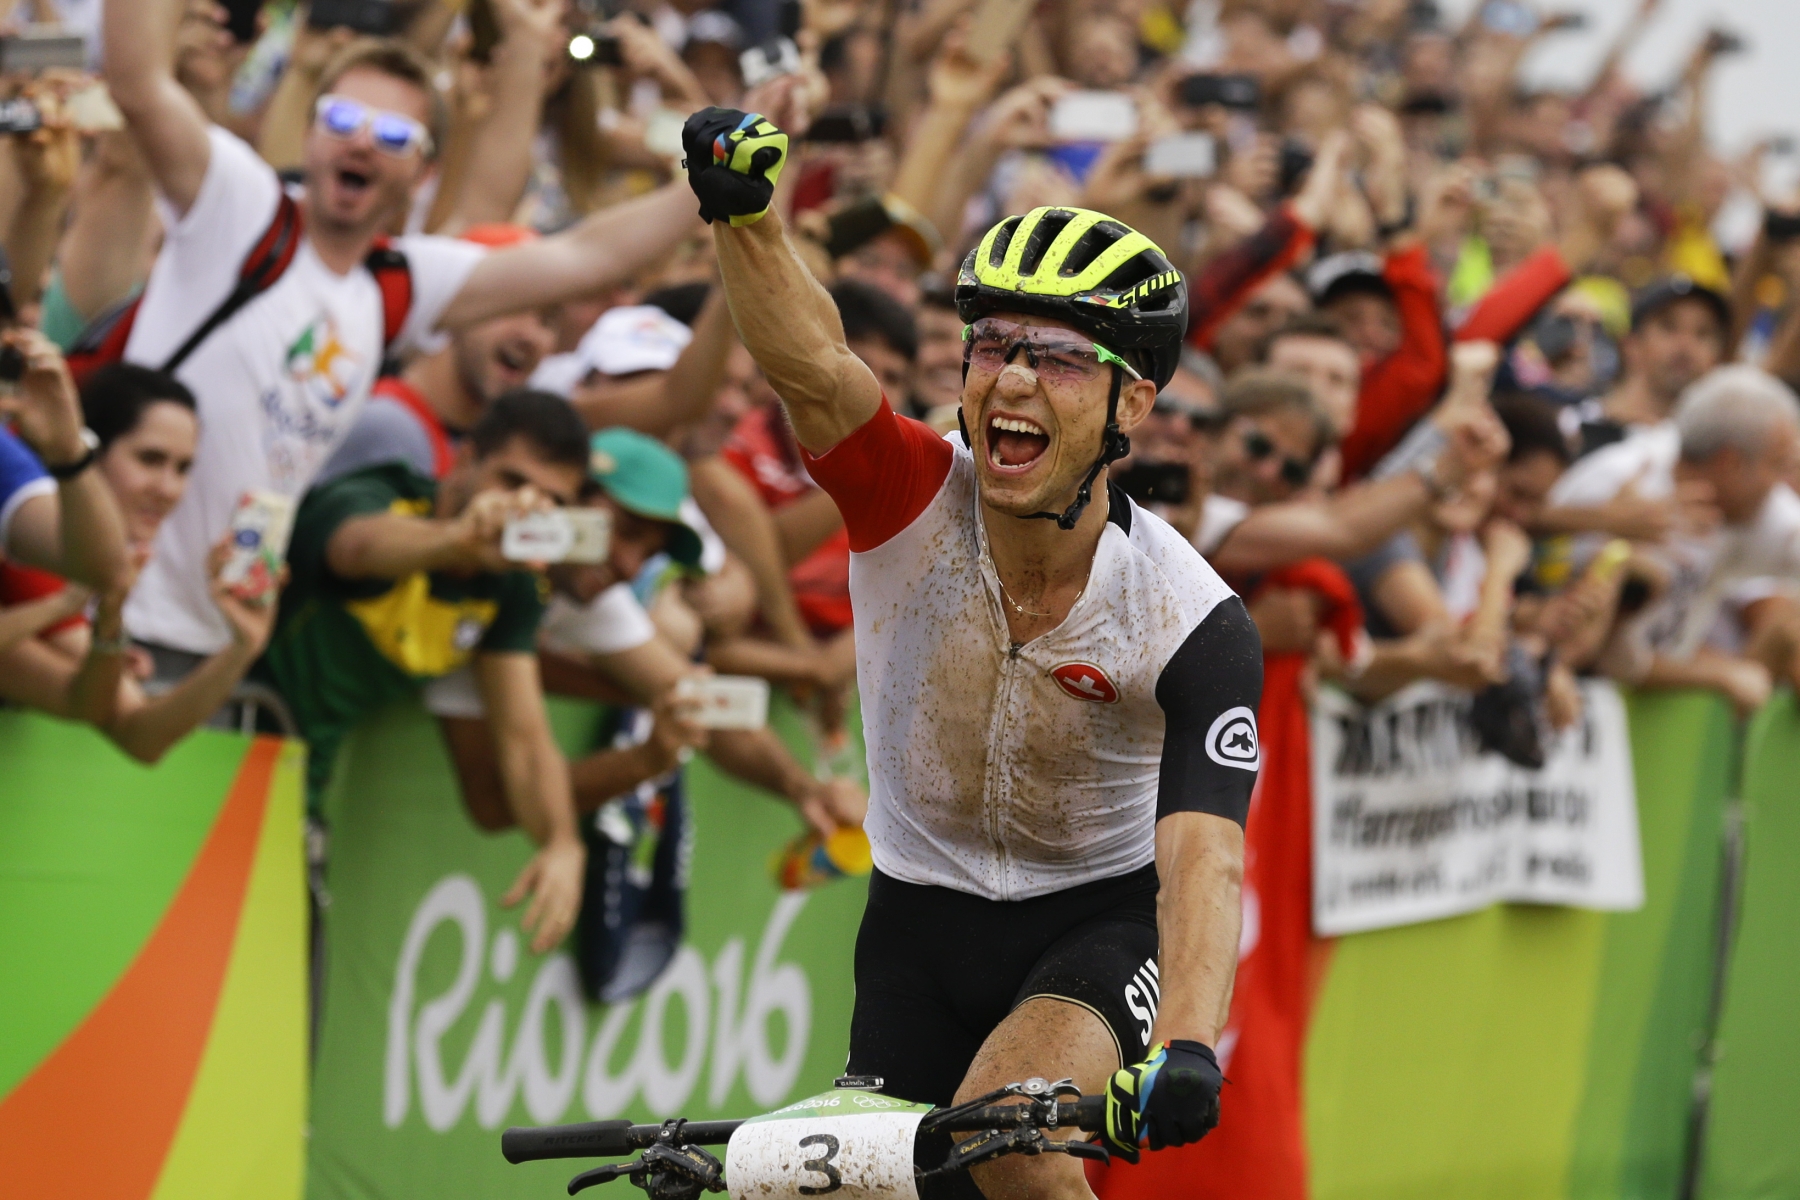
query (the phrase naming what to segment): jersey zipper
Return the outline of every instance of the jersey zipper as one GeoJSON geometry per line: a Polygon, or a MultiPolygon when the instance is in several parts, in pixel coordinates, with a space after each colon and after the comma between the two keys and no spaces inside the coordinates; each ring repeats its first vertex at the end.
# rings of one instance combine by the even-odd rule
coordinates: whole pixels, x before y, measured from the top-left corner
{"type": "Polygon", "coordinates": [[[1012,643],[1001,663],[988,736],[989,751],[983,797],[988,834],[1000,867],[999,890],[1004,898],[1010,898],[1009,876],[1010,870],[1008,849],[1004,836],[1004,810],[1007,803],[1006,782],[1010,777],[1011,746],[1008,739],[1021,645],[1012,643]]]}

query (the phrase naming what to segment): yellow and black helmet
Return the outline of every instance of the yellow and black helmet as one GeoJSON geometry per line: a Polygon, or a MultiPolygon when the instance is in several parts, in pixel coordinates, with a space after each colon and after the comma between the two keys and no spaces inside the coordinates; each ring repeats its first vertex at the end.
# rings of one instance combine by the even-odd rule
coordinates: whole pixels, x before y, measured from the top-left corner
{"type": "Polygon", "coordinates": [[[1005,310],[1050,317],[1069,322],[1100,344],[1126,358],[1144,376],[1163,388],[1175,373],[1188,321],[1187,282],[1151,239],[1101,212],[1076,208],[1042,206],[1022,216],[1009,217],[991,229],[961,265],[954,297],[960,317],[969,324],[985,314],[1005,310]]]}

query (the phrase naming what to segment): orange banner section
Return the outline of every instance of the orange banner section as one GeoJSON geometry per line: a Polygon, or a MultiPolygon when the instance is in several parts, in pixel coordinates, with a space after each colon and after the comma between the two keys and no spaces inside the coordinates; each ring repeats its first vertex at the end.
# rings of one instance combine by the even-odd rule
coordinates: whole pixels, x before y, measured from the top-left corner
{"type": "Polygon", "coordinates": [[[6,1163],[6,1194],[18,1200],[65,1200],[82,1195],[137,1200],[152,1190],[179,1122],[210,1030],[266,811],[270,782],[283,743],[277,738],[258,738],[251,744],[212,829],[167,912],[131,966],[76,1030],[0,1103],[0,1162],[6,1163]]]}

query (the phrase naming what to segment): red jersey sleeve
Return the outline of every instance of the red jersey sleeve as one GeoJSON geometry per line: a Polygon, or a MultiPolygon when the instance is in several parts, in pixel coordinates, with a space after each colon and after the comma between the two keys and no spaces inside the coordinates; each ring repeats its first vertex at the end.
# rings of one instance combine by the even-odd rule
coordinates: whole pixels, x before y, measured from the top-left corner
{"type": "Polygon", "coordinates": [[[845,521],[852,551],[861,552],[875,549],[910,525],[924,510],[942,487],[954,460],[954,450],[945,439],[923,423],[896,415],[884,396],[878,411],[864,424],[824,454],[816,457],[802,447],[803,460],[814,481],[834,499],[845,521]]]}
{"type": "Polygon", "coordinates": [[[1444,384],[1448,355],[1436,297],[1437,283],[1423,245],[1389,256],[1384,271],[1400,320],[1402,339],[1399,349],[1365,372],[1354,425],[1340,447],[1346,481],[1365,475],[1401,438],[1414,422],[1431,408],[1444,384]]]}
{"type": "Polygon", "coordinates": [[[1547,245],[1534,252],[1501,277],[1478,302],[1455,333],[1454,340],[1460,342],[1487,340],[1506,345],[1521,332],[1537,312],[1571,281],[1572,273],[1555,245],[1547,245]]]}

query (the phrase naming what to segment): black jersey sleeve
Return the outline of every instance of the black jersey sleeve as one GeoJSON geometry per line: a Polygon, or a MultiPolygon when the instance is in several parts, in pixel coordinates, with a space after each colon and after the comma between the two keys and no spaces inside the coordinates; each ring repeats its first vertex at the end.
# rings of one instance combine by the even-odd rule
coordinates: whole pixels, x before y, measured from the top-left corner
{"type": "Polygon", "coordinates": [[[1161,672],[1155,693],[1166,719],[1156,818],[1175,812],[1193,811],[1222,816],[1243,825],[1260,760],[1257,714],[1263,683],[1262,649],[1258,632],[1239,597],[1232,596],[1218,603],[1190,633],[1161,672]]]}

